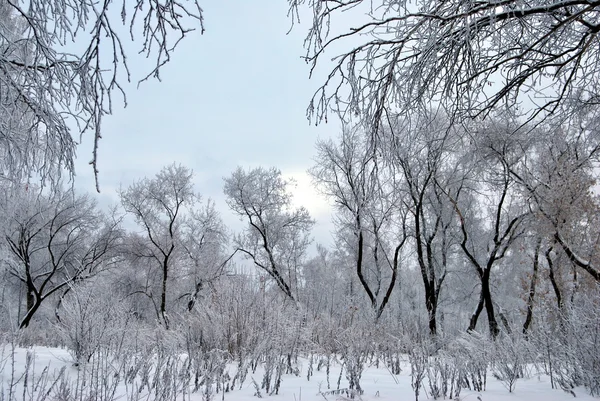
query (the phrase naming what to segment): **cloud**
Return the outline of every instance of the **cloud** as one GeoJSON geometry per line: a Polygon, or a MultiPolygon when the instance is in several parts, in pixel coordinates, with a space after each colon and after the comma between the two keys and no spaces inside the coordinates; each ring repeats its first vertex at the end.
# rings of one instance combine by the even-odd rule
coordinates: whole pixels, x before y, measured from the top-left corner
{"type": "Polygon", "coordinates": [[[312,181],[312,179],[305,171],[289,169],[282,171],[283,178],[295,180],[295,185],[290,188],[293,195],[293,204],[297,207],[304,206],[316,221],[313,231],[313,235],[316,242],[327,245],[330,245],[332,241],[332,232],[334,228],[332,221],[332,210],[329,202],[317,189],[312,181]]]}

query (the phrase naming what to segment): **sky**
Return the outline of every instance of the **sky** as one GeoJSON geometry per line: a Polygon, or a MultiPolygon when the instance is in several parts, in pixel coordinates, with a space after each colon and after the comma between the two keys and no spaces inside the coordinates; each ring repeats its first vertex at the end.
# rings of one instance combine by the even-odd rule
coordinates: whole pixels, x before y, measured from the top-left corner
{"type": "MultiPolygon", "coordinates": [[[[334,137],[340,130],[339,122],[310,124],[306,117],[306,109],[312,95],[321,83],[324,71],[317,71],[315,78],[309,79],[309,67],[301,57],[305,52],[303,45],[309,21],[302,21],[288,34],[291,25],[287,1],[202,1],[206,31],[202,36],[198,30],[183,40],[161,73],[162,82],[152,80],[137,86],[137,80],[151,69],[151,61],[140,57],[129,59],[134,82],[126,86],[128,107],[115,107],[112,114],[103,120],[99,157],[100,205],[118,202],[117,190],[145,177],[153,177],[163,166],[176,162],[193,169],[195,173],[195,188],[203,197],[214,199],[226,225],[236,231],[242,228],[240,221],[227,209],[222,189],[224,180],[238,165],[247,168],[261,166],[279,168],[285,177],[296,179],[294,202],[306,207],[317,222],[313,231],[316,242],[331,245],[331,216],[328,201],[317,192],[306,172],[314,163],[316,140],[334,137]]],[[[82,191],[95,192],[93,172],[90,165],[93,138],[85,135],[78,151],[75,186],[82,191]]]]}

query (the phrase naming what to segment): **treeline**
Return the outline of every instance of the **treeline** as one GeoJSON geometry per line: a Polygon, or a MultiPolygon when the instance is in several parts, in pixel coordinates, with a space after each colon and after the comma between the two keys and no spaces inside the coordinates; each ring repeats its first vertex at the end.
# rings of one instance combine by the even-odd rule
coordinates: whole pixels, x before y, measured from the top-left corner
{"type": "Polygon", "coordinates": [[[358,358],[372,352],[399,353],[419,349],[415,344],[441,349],[466,338],[499,346],[509,339],[533,346],[542,356],[542,347],[553,348],[552,358],[566,350],[576,350],[562,358],[565,387],[583,384],[598,391],[580,370],[596,363],[600,298],[597,250],[599,206],[595,190],[599,143],[595,109],[564,119],[549,119],[533,127],[507,111],[482,121],[456,124],[442,111],[426,109],[409,119],[397,117],[374,134],[357,126],[345,128],[336,140],[318,142],[318,158],[310,172],[318,189],[328,196],[335,210],[335,248],[319,246],[311,253],[310,229],[314,223],[306,209],[292,207],[289,184],[277,168],[238,169],[223,181],[227,204],[247,225],[235,234],[225,227],[213,201],[203,199],[193,186],[193,173],[186,167],[174,164],[164,167],[156,176],[142,179],[119,191],[121,206],[101,212],[92,197],[61,186],[40,187],[3,181],[1,322],[4,334],[19,333],[20,342],[31,344],[67,345],[78,362],[90,359],[112,336],[133,330],[162,330],[182,336],[204,351],[220,350],[240,361],[277,343],[282,355],[355,352],[358,358]],[[136,223],[127,230],[124,218],[136,223]]]}

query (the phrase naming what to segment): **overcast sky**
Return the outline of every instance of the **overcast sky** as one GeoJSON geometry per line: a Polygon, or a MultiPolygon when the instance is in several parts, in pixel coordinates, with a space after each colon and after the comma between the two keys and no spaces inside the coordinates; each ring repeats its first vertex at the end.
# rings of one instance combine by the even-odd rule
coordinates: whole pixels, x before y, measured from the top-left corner
{"type": "MultiPolygon", "coordinates": [[[[99,159],[100,203],[118,202],[116,190],[146,176],[151,177],[165,165],[176,162],[194,169],[196,190],[204,196],[214,199],[227,224],[238,230],[240,225],[227,208],[222,191],[223,181],[236,167],[276,166],[288,177],[294,177],[298,183],[294,201],[307,207],[317,222],[314,232],[316,240],[323,243],[331,243],[331,223],[327,201],[315,192],[305,171],[313,164],[316,139],[335,136],[341,127],[338,122],[311,127],[306,118],[306,108],[313,93],[322,81],[319,77],[308,80],[309,67],[300,57],[304,54],[303,41],[308,27],[307,20],[287,34],[290,24],[287,1],[226,1],[203,2],[206,24],[205,35],[195,32],[181,42],[172,60],[162,71],[162,82],[152,81],[143,83],[138,90],[135,84],[127,86],[128,105],[125,109],[115,108],[114,113],[103,121],[103,138],[100,144],[99,159]]],[[[78,151],[76,187],[94,193],[93,173],[88,163],[91,158],[91,137],[85,137],[78,151]]],[[[152,68],[148,61],[134,59],[129,66],[138,77],[152,68]]]]}

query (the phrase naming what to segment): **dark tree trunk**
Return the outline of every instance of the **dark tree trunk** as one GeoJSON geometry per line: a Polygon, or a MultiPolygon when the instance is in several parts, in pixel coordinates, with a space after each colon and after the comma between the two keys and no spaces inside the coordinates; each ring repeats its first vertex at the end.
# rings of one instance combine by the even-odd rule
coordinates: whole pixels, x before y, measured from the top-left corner
{"type": "Polygon", "coordinates": [[[501,312],[499,312],[498,315],[508,335],[512,335],[512,330],[509,323],[508,319],[507,319],[505,314],[501,312]]]}
{"type": "Polygon", "coordinates": [[[168,259],[163,260],[163,271],[162,284],[161,297],[160,312],[166,329],[169,329],[169,323],[166,311],[166,294],[167,290],[168,270],[168,259]]]}
{"type": "Polygon", "coordinates": [[[41,299],[35,296],[35,294],[28,290],[27,299],[27,312],[20,324],[21,329],[28,327],[30,323],[32,318],[41,305],[41,299]]]}
{"type": "Polygon", "coordinates": [[[532,320],[533,315],[534,297],[535,299],[536,288],[539,266],[539,253],[541,244],[541,240],[538,240],[535,252],[533,264],[533,270],[532,274],[527,302],[527,312],[525,320],[523,326],[523,335],[527,336],[532,320]]]}
{"type": "Polygon", "coordinates": [[[396,247],[394,255],[392,271],[392,277],[384,298],[381,303],[378,309],[376,317],[378,320],[382,314],[384,309],[389,301],[397,279],[399,253],[405,242],[406,238],[405,236],[400,244],[396,247]]]}
{"type": "Polygon", "coordinates": [[[363,234],[361,229],[359,229],[358,240],[358,244],[356,265],[356,269],[357,275],[361,284],[365,291],[370,301],[371,305],[375,310],[376,307],[376,299],[371,290],[365,278],[364,277],[362,269],[363,257],[364,239],[363,234]]]}
{"type": "Polygon", "coordinates": [[[27,291],[26,302],[26,309],[27,313],[33,309],[35,305],[35,301],[36,299],[34,291],[32,289],[28,289],[27,291]]]}
{"type": "Polygon", "coordinates": [[[480,274],[481,287],[480,298],[477,307],[470,320],[468,331],[472,331],[475,330],[479,317],[483,309],[485,308],[488,319],[488,325],[490,333],[495,339],[499,332],[498,324],[496,320],[490,289],[490,269],[485,269],[480,274]]]}
{"type": "Polygon", "coordinates": [[[551,247],[545,252],[545,256],[548,264],[549,270],[549,278],[551,282],[556,298],[558,308],[561,310],[563,306],[562,294],[560,288],[557,283],[554,273],[554,266],[552,258],[550,254],[553,248],[551,247]]]}
{"type": "Polygon", "coordinates": [[[200,279],[198,283],[196,283],[195,290],[194,292],[191,296],[189,301],[188,302],[188,311],[192,311],[194,307],[198,297],[199,292],[203,289],[203,281],[200,279]]]}
{"type": "Polygon", "coordinates": [[[480,313],[482,312],[484,305],[483,293],[480,290],[480,297],[475,311],[471,317],[469,323],[469,325],[467,331],[474,331],[476,327],[480,313]]]}
{"type": "Polygon", "coordinates": [[[437,311],[437,298],[434,291],[431,287],[428,292],[426,290],[426,306],[428,313],[430,334],[434,337],[437,333],[437,321],[436,317],[437,311]]]}
{"type": "Polygon", "coordinates": [[[58,322],[61,322],[61,318],[59,312],[60,309],[62,305],[63,300],[66,296],[71,290],[72,287],[68,287],[62,294],[59,299],[55,308],[55,316],[58,322]]]}
{"type": "Polygon", "coordinates": [[[488,319],[489,331],[493,338],[496,338],[499,332],[498,324],[496,320],[493,304],[491,296],[490,283],[490,269],[486,269],[482,277],[482,297],[484,301],[486,311],[488,319]]]}
{"type": "Polygon", "coordinates": [[[421,219],[424,225],[425,220],[422,214],[422,199],[417,204],[417,211],[415,214],[415,231],[417,256],[425,291],[425,303],[428,314],[428,325],[431,337],[437,335],[437,323],[436,319],[437,305],[436,274],[434,267],[432,244],[439,220],[436,223],[434,234],[430,236],[423,241],[423,231],[421,225],[421,219]]]}

